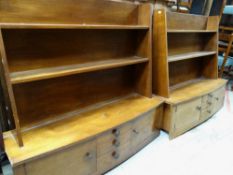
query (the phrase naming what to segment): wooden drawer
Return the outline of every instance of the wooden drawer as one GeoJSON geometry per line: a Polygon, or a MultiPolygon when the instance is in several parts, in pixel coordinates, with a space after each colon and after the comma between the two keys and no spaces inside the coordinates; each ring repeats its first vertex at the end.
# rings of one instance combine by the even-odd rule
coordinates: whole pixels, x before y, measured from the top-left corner
{"type": "Polygon", "coordinates": [[[173,137],[177,136],[187,131],[197,125],[199,122],[200,117],[201,113],[201,108],[202,98],[198,98],[184,103],[179,104],[173,108],[174,119],[173,122],[173,137]]]}
{"type": "Polygon", "coordinates": [[[97,138],[97,157],[98,157],[108,152],[110,152],[119,147],[120,145],[125,143],[129,141],[130,137],[131,122],[130,124],[130,122],[120,127],[116,128],[113,129],[100,136],[101,137],[97,138]]]}
{"type": "Polygon", "coordinates": [[[125,142],[124,144],[104,154],[97,158],[97,169],[98,173],[96,174],[101,174],[105,172],[119,164],[128,158],[131,154],[130,148],[130,144],[129,142],[125,142]]]}
{"type": "Polygon", "coordinates": [[[136,120],[132,123],[131,136],[131,145],[136,147],[137,145],[142,143],[143,142],[155,132],[158,132],[158,130],[156,127],[156,119],[155,121],[156,115],[156,110],[153,110],[143,115],[143,116],[136,120]]]}
{"type": "Polygon", "coordinates": [[[89,141],[89,142],[76,146],[67,149],[62,151],[59,151],[59,153],[55,153],[44,158],[38,159],[29,163],[27,163],[25,167],[26,173],[26,174],[31,175],[84,175],[88,175],[92,174],[97,171],[96,158],[96,142],[94,141],[89,141]]]}

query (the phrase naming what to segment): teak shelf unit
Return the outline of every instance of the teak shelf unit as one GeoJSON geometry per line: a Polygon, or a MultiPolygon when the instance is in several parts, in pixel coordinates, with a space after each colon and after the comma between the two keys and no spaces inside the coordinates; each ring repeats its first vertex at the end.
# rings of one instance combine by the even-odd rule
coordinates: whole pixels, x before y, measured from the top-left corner
{"type": "MultiPolygon", "coordinates": [[[[29,125],[35,125],[42,120],[51,118],[91,105],[135,92],[144,96],[151,97],[151,57],[150,48],[151,43],[150,32],[151,14],[149,5],[136,6],[131,4],[126,6],[117,2],[115,6],[110,2],[106,3],[113,7],[125,12],[119,17],[116,13],[110,14],[105,14],[107,19],[100,19],[105,21],[99,21],[99,17],[94,13],[80,23],[80,17],[94,9],[91,5],[92,1],[88,1],[85,3],[80,1],[81,6],[85,7],[87,11],[81,11],[70,19],[66,16],[66,23],[50,23],[43,18],[39,19],[36,15],[31,17],[36,19],[28,21],[20,16],[11,16],[6,12],[1,15],[2,19],[7,18],[11,18],[6,22],[2,20],[0,25],[1,29],[0,39],[1,43],[1,52],[3,63],[3,68],[5,75],[6,84],[11,103],[11,107],[15,121],[16,129],[16,136],[20,146],[23,146],[23,140],[21,134],[21,127],[25,128],[29,125]],[[129,16],[134,12],[134,16],[129,16]]],[[[18,4],[20,7],[26,4],[18,4]]],[[[79,9],[83,7],[75,7],[79,9]]]]}
{"type": "Polygon", "coordinates": [[[9,110],[14,118],[15,130],[3,134],[7,155],[11,163],[15,175],[23,175],[28,174],[32,175],[47,174],[65,175],[70,174],[100,174],[112,168],[126,159],[159,135],[160,121],[163,111],[162,100],[158,98],[147,98],[152,96],[152,45],[152,7],[150,3],[140,4],[102,0],[75,0],[50,1],[46,2],[41,0],[35,1],[23,0],[19,2],[12,2],[4,0],[0,0],[0,49],[2,62],[1,66],[3,85],[9,110]],[[70,166],[69,172],[64,172],[66,166],[70,166]],[[12,135],[17,139],[16,143],[12,135]],[[54,163],[54,159],[60,160],[54,163]]]}
{"type": "Polygon", "coordinates": [[[195,15],[191,15],[167,12],[163,10],[159,10],[154,12],[154,30],[153,37],[154,41],[153,52],[153,69],[153,92],[156,94],[168,98],[172,92],[173,86],[178,86],[186,82],[190,82],[200,79],[200,78],[211,79],[217,78],[217,51],[218,29],[218,17],[207,17],[195,15]]]}
{"type": "Polygon", "coordinates": [[[163,123],[163,129],[169,132],[170,138],[176,137],[187,131],[206,120],[222,107],[224,99],[224,87],[227,81],[218,79],[217,59],[218,49],[217,45],[218,41],[218,17],[212,16],[210,17],[186,14],[167,12],[164,10],[154,10],[153,41],[153,93],[165,97],[165,111],[163,123]]]}

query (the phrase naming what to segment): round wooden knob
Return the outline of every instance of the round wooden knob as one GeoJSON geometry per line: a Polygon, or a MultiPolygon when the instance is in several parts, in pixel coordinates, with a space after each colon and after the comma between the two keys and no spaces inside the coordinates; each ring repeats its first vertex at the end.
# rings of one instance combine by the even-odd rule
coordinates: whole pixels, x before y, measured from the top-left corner
{"type": "Polygon", "coordinates": [[[113,129],[112,133],[116,136],[116,137],[120,135],[120,130],[118,129],[113,129]]]}
{"type": "Polygon", "coordinates": [[[86,158],[88,159],[92,159],[93,157],[93,155],[89,152],[88,151],[85,155],[86,158]]]}
{"type": "Polygon", "coordinates": [[[114,139],[112,143],[114,146],[119,147],[120,145],[120,141],[116,139],[114,139]]]}
{"type": "Polygon", "coordinates": [[[209,104],[207,105],[212,105],[212,102],[208,102],[210,101],[206,102],[209,104]]]}
{"type": "Polygon", "coordinates": [[[119,157],[119,155],[115,150],[112,154],[113,158],[118,159],[119,157]]]}
{"type": "Polygon", "coordinates": [[[133,129],[133,133],[138,134],[140,134],[138,133],[140,132],[135,129],[133,129]]]}

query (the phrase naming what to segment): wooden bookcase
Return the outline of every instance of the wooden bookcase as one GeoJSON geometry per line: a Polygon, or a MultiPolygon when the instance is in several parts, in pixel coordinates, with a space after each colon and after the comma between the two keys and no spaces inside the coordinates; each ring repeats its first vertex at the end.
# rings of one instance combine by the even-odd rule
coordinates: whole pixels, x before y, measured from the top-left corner
{"type": "Polygon", "coordinates": [[[52,156],[61,157],[64,166],[75,158],[75,150],[77,149],[79,167],[71,167],[69,172],[77,174],[91,174],[95,172],[102,173],[123,161],[150,141],[158,136],[160,119],[162,112],[162,100],[156,98],[150,99],[152,95],[152,27],[152,6],[148,4],[139,4],[122,2],[91,0],[67,0],[45,2],[41,0],[31,2],[27,0],[13,3],[5,0],[0,0],[0,37],[1,67],[4,90],[8,97],[8,105],[12,112],[15,124],[15,130],[4,134],[5,139],[6,151],[16,174],[49,174],[45,166],[50,166],[54,174],[62,174],[60,162],[55,163],[50,160],[52,156]],[[102,145],[108,146],[102,155],[102,145]],[[118,147],[121,140],[124,147],[118,147]],[[41,168],[42,163],[46,161],[46,165],[41,168]],[[118,136],[122,127],[122,136],[118,136]],[[18,146],[12,136],[12,134],[16,138],[18,146]],[[120,137],[128,139],[122,141],[120,137]]]}
{"type": "MultiPolygon", "coordinates": [[[[186,14],[173,13],[162,10],[156,10],[154,13],[153,46],[153,93],[165,97],[167,105],[166,105],[163,129],[168,131],[170,133],[170,137],[173,138],[192,128],[201,122],[201,112],[205,110],[204,104],[203,100],[192,103],[190,101],[223,87],[226,81],[218,79],[217,59],[218,51],[217,43],[218,41],[218,17],[210,17],[186,14]],[[180,108],[177,107],[183,103],[180,108]]],[[[217,107],[209,112],[209,117],[221,107],[223,103],[223,99],[219,97],[215,97],[221,101],[217,107]]],[[[225,97],[223,91],[217,95],[223,94],[221,97],[225,97]]],[[[208,104],[215,104],[213,102],[208,101],[208,104]]]]}

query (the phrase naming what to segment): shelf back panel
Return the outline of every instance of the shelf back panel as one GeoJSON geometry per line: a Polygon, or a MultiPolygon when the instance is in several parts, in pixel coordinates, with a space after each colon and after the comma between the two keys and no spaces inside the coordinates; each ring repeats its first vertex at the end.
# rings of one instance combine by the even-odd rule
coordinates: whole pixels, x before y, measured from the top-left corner
{"type": "Polygon", "coordinates": [[[172,62],[169,63],[169,73],[170,83],[170,87],[175,86],[176,86],[185,82],[194,81],[198,79],[205,78],[218,78],[214,76],[216,74],[215,67],[216,64],[213,64],[213,62],[216,62],[216,56],[214,55],[210,55],[212,56],[209,56],[180,61],[172,62]]]}
{"type": "Polygon", "coordinates": [[[137,13],[138,15],[138,5],[131,3],[118,2],[107,0],[50,0],[49,1],[39,0],[34,1],[30,0],[16,0],[12,1],[6,0],[0,0],[0,22],[2,23],[6,22],[11,23],[18,23],[16,22],[25,23],[64,23],[87,24],[117,24],[121,25],[128,24],[137,24],[138,22],[137,13]]]}
{"type": "Polygon", "coordinates": [[[133,56],[136,54],[138,45],[140,44],[144,37],[142,37],[138,42],[137,37],[137,32],[141,32],[141,36],[146,36],[146,31],[122,30],[58,30],[26,30],[28,29],[16,30],[10,29],[8,30],[3,30],[3,33],[7,56],[10,72],[24,71],[29,70],[67,65],[88,63],[96,61],[103,61],[109,59],[115,59],[124,57],[133,56]]]}
{"type": "Polygon", "coordinates": [[[208,51],[216,51],[216,44],[213,44],[213,42],[217,42],[215,40],[216,33],[207,33],[209,34],[203,33],[169,33],[168,36],[168,56],[176,55],[179,54],[183,54],[191,52],[208,51]]]}
{"type": "Polygon", "coordinates": [[[167,29],[170,30],[172,29],[177,30],[206,30],[207,28],[208,17],[204,16],[198,15],[185,14],[181,13],[167,12],[167,29]]]}
{"type": "Polygon", "coordinates": [[[94,72],[77,75],[62,77],[46,80],[14,85],[14,91],[20,120],[22,127],[26,126],[54,118],[65,113],[75,111],[94,104],[129,94],[134,92],[135,83],[134,78],[134,67],[126,67],[115,69],[94,72]]]}

